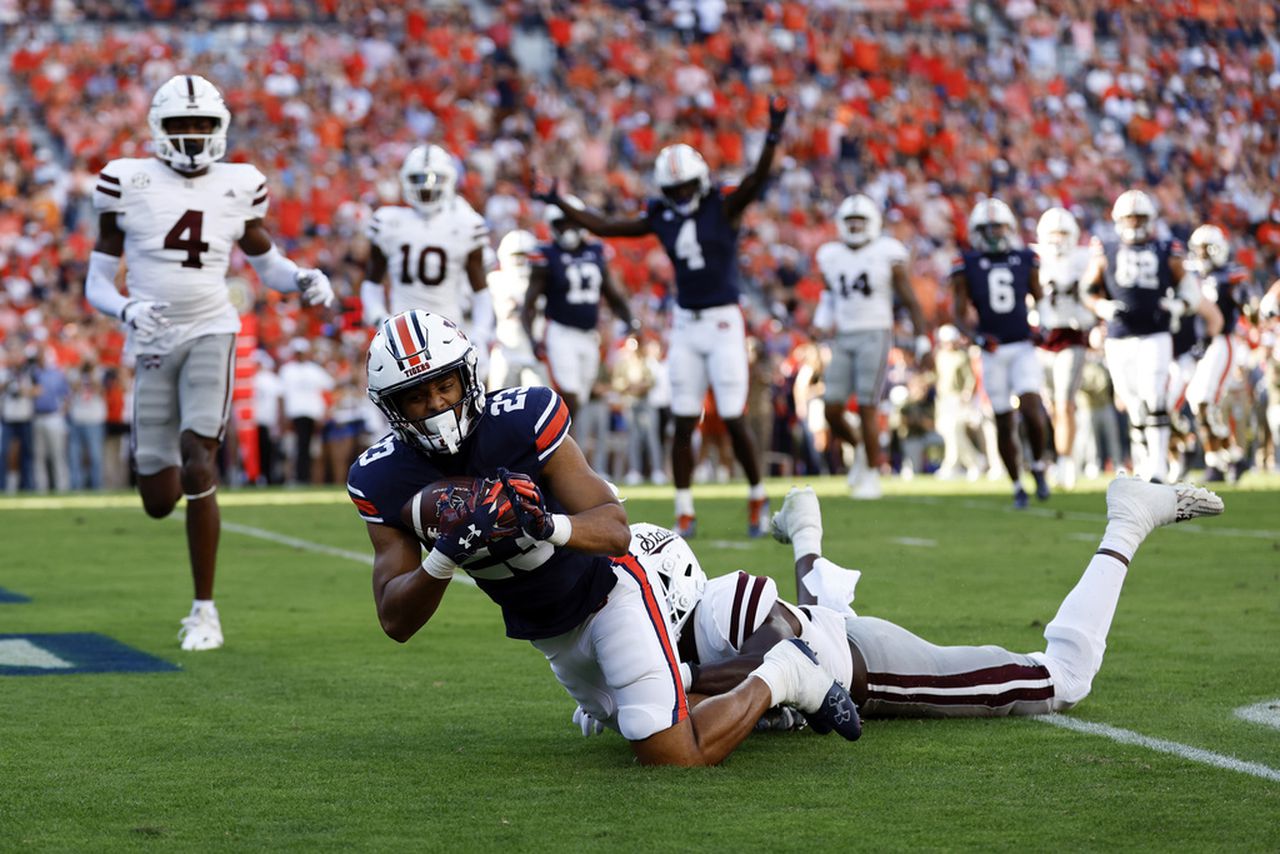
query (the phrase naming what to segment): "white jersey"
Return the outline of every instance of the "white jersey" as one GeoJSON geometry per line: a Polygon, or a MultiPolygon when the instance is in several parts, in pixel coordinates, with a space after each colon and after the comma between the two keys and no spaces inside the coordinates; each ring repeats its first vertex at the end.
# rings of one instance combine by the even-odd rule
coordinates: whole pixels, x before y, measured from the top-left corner
{"type": "Polygon", "coordinates": [[[368,236],[386,258],[391,286],[389,306],[392,315],[415,308],[440,314],[461,325],[466,296],[471,290],[466,268],[468,258],[476,249],[488,246],[489,230],[482,217],[463,199],[455,196],[438,211],[430,216],[423,216],[412,208],[401,206],[385,206],[375,211],[368,226],[368,236]]]}
{"type": "Polygon", "coordinates": [[[1095,321],[1094,315],[1083,306],[1081,282],[1089,263],[1090,253],[1087,247],[1079,246],[1063,256],[1048,252],[1038,252],[1040,259],[1039,278],[1043,295],[1037,306],[1040,326],[1045,329],[1059,329],[1066,328],[1086,330],[1092,327],[1095,321]]]}
{"type": "Polygon", "coordinates": [[[800,636],[813,650],[819,661],[840,684],[849,689],[852,673],[852,657],[845,628],[846,616],[833,610],[818,606],[797,607],[778,598],[776,582],[771,578],[739,572],[709,579],[692,619],[699,665],[710,665],[736,657],[743,643],[767,618],[775,603],[782,605],[797,619],[801,627],[800,636]]]}
{"type": "Polygon", "coordinates": [[[821,297],[826,306],[819,311],[831,313],[837,333],[867,330],[890,330],[893,325],[893,306],[892,271],[894,266],[906,263],[909,257],[906,247],[898,240],[882,235],[857,249],[837,240],[826,243],[818,248],[815,258],[826,287],[821,297]]]}
{"type": "MultiPolygon", "coordinates": [[[[228,295],[226,275],[233,248],[244,234],[246,221],[264,218],[269,204],[265,176],[251,164],[214,162],[205,174],[186,177],[155,158],[127,158],[110,161],[102,170],[92,200],[98,213],[116,213],[118,225],[125,235],[124,252],[129,297],[169,303],[163,314],[172,322],[169,331],[147,346],[147,352],[166,353],[185,341],[208,334],[239,333],[241,320],[228,295]]],[[[131,335],[128,351],[137,352],[131,335]]]]}
{"type": "Polygon", "coordinates": [[[495,320],[495,341],[512,355],[527,355],[532,361],[533,353],[532,345],[520,320],[530,278],[528,271],[523,272],[499,269],[487,274],[487,285],[492,297],[495,320]]]}

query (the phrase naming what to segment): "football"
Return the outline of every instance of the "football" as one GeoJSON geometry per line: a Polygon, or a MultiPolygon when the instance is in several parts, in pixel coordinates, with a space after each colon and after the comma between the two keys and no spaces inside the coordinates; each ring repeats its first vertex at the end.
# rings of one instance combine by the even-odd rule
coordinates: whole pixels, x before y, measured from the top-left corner
{"type": "Polygon", "coordinates": [[[470,516],[476,507],[487,499],[500,501],[499,518],[492,536],[508,536],[519,531],[514,509],[506,498],[499,480],[456,476],[437,480],[422,489],[406,502],[401,511],[401,518],[424,544],[430,546],[441,532],[448,532],[470,516]]]}

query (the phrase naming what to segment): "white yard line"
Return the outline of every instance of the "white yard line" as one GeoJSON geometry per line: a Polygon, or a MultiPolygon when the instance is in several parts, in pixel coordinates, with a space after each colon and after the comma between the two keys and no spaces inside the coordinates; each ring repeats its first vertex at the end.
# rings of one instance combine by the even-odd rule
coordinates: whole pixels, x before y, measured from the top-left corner
{"type": "MultiPolygon", "coordinates": [[[[272,531],[223,520],[222,526],[224,530],[294,548],[341,558],[371,567],[373,562],[372,553],[356,552],[281,534],[272,531]]],[[[461,572],[454,576],[454,580],[465,585],[475,586],[474,580],[461,572]]],[[[183,514],[174,514],[175,519],[183,514]]]]}
{"type": "Polygon", "coordinates": [[[1078,720],[1064,715],[1046,715],[1033,718],[1041,722],[1082,733],[1101,736],[1122,744],[1135,745],[1195,762],[1241,773],[1280,783],[1280,770],[1258,763],[1250,762],[1188,745],[1147,736],[1128,730],[1104,724],[1078,720]]]}
{"type": "Polygon", "coordinates": [[[1246,706],[1238,708],[1233,712],[1238,718],[1280,730],[1280,698],[1246,706]]]}
{"type": "Polygon", "coordinates": [[[937,546],[937,541],[933,539],[909,537],[895,537],[890,540],[891,542],[902,545],[912,547],[932,548],[937,546]]]}

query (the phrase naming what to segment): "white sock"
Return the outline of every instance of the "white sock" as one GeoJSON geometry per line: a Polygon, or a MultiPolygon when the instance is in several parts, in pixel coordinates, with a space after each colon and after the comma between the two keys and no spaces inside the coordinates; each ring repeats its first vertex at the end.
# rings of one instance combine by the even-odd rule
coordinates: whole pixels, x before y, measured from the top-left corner
{"type": "Polygon", "coordinates": [[[761,482],[750,486],[749,491],[749,498],[752,500],[757,500],[766,498],[766,491],[763,483],[761,482]]]}
{"type": "Polygon", "coordinates": [[[216,611],[213,599],[207,600],[193,599],[192,613],[203,612],[216,611]]]}
{"type": "Polygon", "coordinates": [[[1088,693],[1093,677],[1101,666],[1107,638],[1127,571],[1124,563],[1108,555],[1095,554],[1077,584],[1063,600],[1055,616],[1046,627],[1044,634],[1047,644],[1045,654],[1060,666],[1055,669],[1055,688],[1058,699],[1070,703],[1078,702],[1088,693]]]}
{"type": "Polygon", "coordinates": [[[806,526],[796,530],[788,532],[792,542],[794,555],[796,560],[808,555],[821,555],[822,541],[822,531],[820,527],[806,526]]]}
{"type": "Polygon", "coordinates": [[[770,708],[786,702],[789,697],[790,691],[790,681],[785,667],[781,661],[766,659],[748,675],[758,677],[768,686],[771,692],[770,708]]]}
{"type": "Polygon", "coordinates": [[[1120,520],[1110,520],[1108,524],[1099,547],[1105,549],[1119,553],[1131,561],[1139,547],[1144,540],[1147,532],[1138,531],[1131,523],[1120,520]]]}
{"type": "Polygon", "coordinates": [[[675,512],[677,516],[686,515],[694,515],[694,506],[691,489],[675,489],[675,512]]]}
{"type": "Polygon", "coordinates": [[[1157,478],[1163,481],[1168,477],[1168,456],[1167,451],[1171,434],[1171,427],[1145,427],[1144,431],[1147,446],[1148,456],[1146,461],[1148,472],[1148,479],[1157,478]]]}

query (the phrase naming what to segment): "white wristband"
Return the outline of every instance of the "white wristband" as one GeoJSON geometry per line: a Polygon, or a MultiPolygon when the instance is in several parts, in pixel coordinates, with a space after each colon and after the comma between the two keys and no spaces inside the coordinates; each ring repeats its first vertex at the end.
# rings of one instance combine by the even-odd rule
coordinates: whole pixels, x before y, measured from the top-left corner
{"type": "Polygon", "coordinates": [[[563,546],[567,544],[572,534],[572,523],[568,515],[562,514],[552,514],[553,530],[546,541],[555,546],[563,546]]]}
{"type": "Polygon", "coordinates": [[[456,563],[438,550],[432,549],[419,567],[429,575],[440,580],[448,580],[452,578],[458,567],[456,563]]]}

